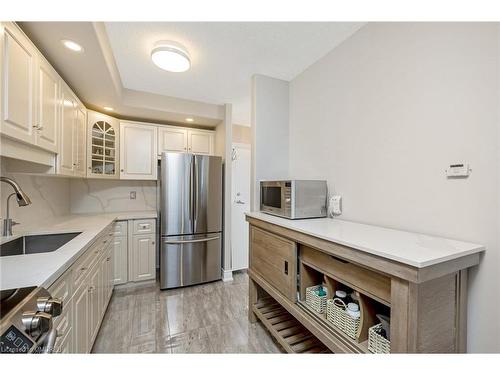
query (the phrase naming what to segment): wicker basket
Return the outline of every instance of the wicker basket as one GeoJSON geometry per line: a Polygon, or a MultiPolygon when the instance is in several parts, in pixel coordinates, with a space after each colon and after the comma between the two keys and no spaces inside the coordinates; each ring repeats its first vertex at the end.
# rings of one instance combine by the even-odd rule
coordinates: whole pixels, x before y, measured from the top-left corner
{"type": "Polygon", "coordinates": [[[369,329],[368,349],[373,353],[386,354],[390,353],[390,341],[388,340],[380,334],[382,327],[381,323],[371,327],[369,329]]]}
{"type": "Polygon", "coordinates": [[[310,287],[306,288],[306,304],[314,311],[320,314],[324,314],[326,306],[327,297],[328,291],[327,287],[320,285],[310,287]],[[324,296],[319,296],[314,292],[318,291],[321,286],[326,293],[324,296]]]}
{"type": "Polygon", "coordinates": [[[328,321],[352,338],[357,339],[361,318],[356,319],[350,316],[346,311],[346,305],[341,299],[335,298],[335,299],[327,301],[326,313],[326,317],[328,321]],[[343,305],[343,307],[335,305],[335,301],[343,305]]]}

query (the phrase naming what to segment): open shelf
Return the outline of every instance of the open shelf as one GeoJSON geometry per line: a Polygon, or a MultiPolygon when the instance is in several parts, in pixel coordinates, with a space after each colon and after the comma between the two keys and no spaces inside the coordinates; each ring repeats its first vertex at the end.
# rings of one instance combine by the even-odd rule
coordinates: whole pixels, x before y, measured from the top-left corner
{"type": "Polygon", "coordinates": [[[252,310],[259,319],[283,348],[290,353],[332,353],[329,349],[309,331],[283,307],[271,297],[267,297],[260,300],[252,306],[252,310]]]}
{"type": "Polygon", "coordinates": [[[355,345],[359,346],[361,350],[368,351],[368,332],[369,328],[379,323],[376,315],[379,314],[390,316],[390,303],[380,298],[372,298],[372,294],[368,295],[361,292],[362,289],[357,287],[351,283],[347,284],[334,278],[313,266],[307,263],[300,261],[300,265],[299,269],[300,275],[298,289],[298,305],[309,312],[309,314],[322,324],[327,326],[333,331],[350,341],[355,345]],[[315,311],[306,303],[306,288],[318,285],[323,285],[327,290],[327,299],[330,300],[334,298],[336,289],[345,290],[348,294],[352,292],[357,300],[361,314],[360,319],[358,332],[355,338],[350,337],[347,333],[327,319],[326,309],[323,315],[315,311]]]}

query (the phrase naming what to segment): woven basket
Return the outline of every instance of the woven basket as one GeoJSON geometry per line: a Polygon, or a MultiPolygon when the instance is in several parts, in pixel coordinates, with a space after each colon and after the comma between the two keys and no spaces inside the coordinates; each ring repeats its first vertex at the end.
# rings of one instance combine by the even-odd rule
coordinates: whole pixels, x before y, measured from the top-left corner
{"type": "Polygon", "coordinates": [[[314,311],[320,314],[324,314],[326,306],[327,297],[328,291],[327,287],[320,285],[310,287],[306,288],[306,304],[314,311]],[[318,296],[315,292],[319,290],[321,286],[326,293],[326,296],[318,296]]]}
{"type": "Polygon", "coordinates": [[[346,311],[346,305],[341,299],[335,298],[335,299],[327,301],[326,313],[326,317],[328,321],[352,338],[357,339],[361,318],[356,319],[350,316],[346,311]],[[334,301],[336,301],[343,305],[343,307],[337,306],[334,301]]]}
{"type": "Polygon", "coordinates": [[[372,353],[385,354],[390,353],[390,341],[388,340],[380,334],[382,327],[381,323],[376,325],[371,327],[370,326],[369,331],[368,348],[372,353]]]}

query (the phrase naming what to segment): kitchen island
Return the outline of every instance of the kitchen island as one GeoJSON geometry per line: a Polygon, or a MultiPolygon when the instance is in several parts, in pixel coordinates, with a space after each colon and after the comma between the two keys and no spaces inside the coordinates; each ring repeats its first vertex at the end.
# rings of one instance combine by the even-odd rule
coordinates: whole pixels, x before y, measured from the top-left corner
{"type": "Polygon", "coordinates": [[[309,352],[364,353],[373,351],[373,345],[369,349],[370,328],[378,324],[377,313],[391,317],[390,332],[385,339],[391,353],[450,353],[466,351],[467,273],[469,268],[479,264],[480,253],[486,250],[482,245],[334,219],[290,220],[256,212],[245,215],[250,227],[250,262],[249,317],[251,321],[260,320],[288,352],[309,352]],[[325,299],[331,300],[337,288],[350,289],[357,298],[361,315],[355,332],[350,332],[328,313],[315,311],[306,300],[307,294],[320,284],[328,294],[325,299]]]}

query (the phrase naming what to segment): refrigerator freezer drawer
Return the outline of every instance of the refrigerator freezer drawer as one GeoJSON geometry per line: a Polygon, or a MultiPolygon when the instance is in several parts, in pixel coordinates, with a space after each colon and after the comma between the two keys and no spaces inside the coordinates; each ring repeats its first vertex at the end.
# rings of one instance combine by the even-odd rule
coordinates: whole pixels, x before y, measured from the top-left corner
{"type": "Polygon", "coordinates": [[[160,285],[161,289],[172,288],[191,285],[221,279],[221,233],[205,235],[179,236],[162,237],[161,242],[160,267],[160,285]]]}

